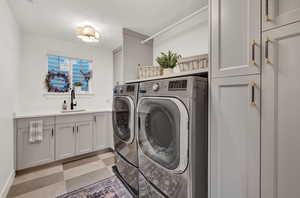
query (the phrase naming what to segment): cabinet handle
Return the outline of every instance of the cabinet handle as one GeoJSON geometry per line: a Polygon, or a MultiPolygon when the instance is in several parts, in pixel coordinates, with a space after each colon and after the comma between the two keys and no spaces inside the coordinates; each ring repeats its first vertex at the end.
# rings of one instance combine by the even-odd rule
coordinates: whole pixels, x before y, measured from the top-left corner
{"type": "Polygon", "coordinates": [[[248,85],[250,85],[251,93],[250,105],[252,106],[256,106],[255,97],[255,91],[256,83],[254,82],[252,82],[248,85]]]}
{"type": "Polygon", "coordinates": [[[271,41],[269,37],[268,36],[265,42],[265,60],[266,64],[270,64],[271,62],[269,58],[269,44],[271,41]]]}
{"type": "Polygon", "coordinates": [[[268,22],[272,21],[271,20],[269,13],[269,0],[265,0],[265,20],[268,22]]]}
{"type": "Polygon", "coordinates": [[[79,129],[77,125],[77,133],[79,133],[79,129]]]}
{"type": "Polygon", "coordinates": [[[54,136],[54,129],[52,127],[51,134],[53,138],[54,136]]]}
{"type": "Polygon", "coordinates": [[[255,58],[255,52],[256,42],[254,39],[251,44],[252,51],[251,60],[251,64],[256,65],[255,58]]]}
{"type": "Polygon", "coordinates": [[[141,126],[141,120],[139,115],[138,117],[138,130],[140,130],[141,126]]]}
{"type": "Polygon", "coordinates": [[[73,126],[73,135],[75,132],[75,126],[73,126]]]}

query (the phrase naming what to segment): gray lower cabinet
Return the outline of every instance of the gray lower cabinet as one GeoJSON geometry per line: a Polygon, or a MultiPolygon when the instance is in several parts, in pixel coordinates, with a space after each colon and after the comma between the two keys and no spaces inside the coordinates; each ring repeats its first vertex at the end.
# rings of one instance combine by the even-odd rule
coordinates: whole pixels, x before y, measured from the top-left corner
{"type": "Polygon", "coordinates": [[[99,113],[76,115],[64,115],[53,117],[40,117],[16,119],[16,169],[19,170],[53,162],[53,161],[60,160],[96,151],[107,148],[112,147],[112,129],[111,112],[99,112],[99,113]],[[42,142],[30,143],[29,140],[29,125],[30,121],[34,121],[36,120],[42,120],[44,125],[43,138],[42,142]]]}
{"type": "Polygon", "coordinates": [[[265,56],[266,60],[263,65],[262,70],[262,129],[261,133],[262,141],[262,147],[261,180],[262,198],[295,198],[300,196],[300,187],[299,183],[300,179],[300,132],[299,134],[300,126],[299,118],[300,106],[300,58],[299,54],[300,46],[300,22],[268,31],[263,34],[263,38],[266,42],[264,46],[265,56]]]}
{"type": "Polygon", "coordinates": [[[80,121],[82,122],[67,123],[57,124],[56,131],[56,160],[64,159],[67,158],[91,152],[93,151],[93,121],[80,121]]]}
{"type": "Polygon", "coordinates": [[[107,113],[103,113],[95,115],[95,122],[94,139],[94,150],[99,150],[103,149],[107,147],[107,135],[109,135],[109,133],[107,133],[109,129],[108,130],[108,125],[110,122],[110,120],[108,120],[107,113]]]}
{"type": "Polygon", "coordinates": [[[95,120],[94,139],[94,150],[100,150],[106,148],[113,148],[113,137],[112,118],[112,113],[110,112],[102,112],[104,113],[99,113],[95,115],[95,120]]]}
{"type": "Polygon", "coordinates": [[[75,135],[75,124],[73,123],[64,123],[62,124],[57,124],[56,127],[55,140],[56,138],[55,144],[56,144],[55,148],[56,152],[56,160],[64,159],[66,158],[75,156],[76,152],[75,144],[76,142],[75,135]]]}
{"type": "Polygon", "coordinates": [[[77,130],[76,139],[76,155],[78,155],[88,153],[93,151],[93,121],[83,121],[85,122],[80,122],[76,123],[76,132],[77,130]]]}
{"type": "Polygon", "coordinates": [[[29,141],[29,127],[17,129],[17,169],[22,169],[31,167],[47,163],[54,161],[54,126],[47,126],[49,127],[44,127],[43,135],[43,139],[41,142],[31,143],[29,141]]]}
{"type": "Polygon", "coordinates": [[[260,75],[250,75],[248,76],[240,76],[236,77],[212,79],[212,94],[211,113],[211,164],[211,198],[259,198],[260,188],[260,111],[260,75]]]}

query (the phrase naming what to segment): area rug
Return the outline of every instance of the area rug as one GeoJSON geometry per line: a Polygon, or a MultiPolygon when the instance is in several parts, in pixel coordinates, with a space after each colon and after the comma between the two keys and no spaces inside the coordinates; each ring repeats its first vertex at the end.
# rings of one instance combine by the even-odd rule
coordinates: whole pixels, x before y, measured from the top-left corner
{"type": "Polygon", "coordinates": [[[58,197],[56,198],[132,198],[131,194],[128,191],[124,186],[120,180],[115,176],[108,178],[99,182],[86,186],[74,191],[65,194],[58,197]]]}

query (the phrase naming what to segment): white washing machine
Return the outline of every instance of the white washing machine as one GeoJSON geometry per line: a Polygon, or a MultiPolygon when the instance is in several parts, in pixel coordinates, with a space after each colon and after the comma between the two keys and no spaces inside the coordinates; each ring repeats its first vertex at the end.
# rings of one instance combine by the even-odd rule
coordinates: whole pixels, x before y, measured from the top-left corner
{"type": "Polygon", "coordinates": [[[146,198],[166,197],[173,198],[203,198],[207,197],[208,145],[208,138],[207,134],[208,126],[208,84],[206,78],[196,77],[182,77],[182,78],[159,80],[140,83],[139,99],[137,107],[139,162],[139,169],[141,174],[139,180],[140,190],[140,198],[146,198]]]}

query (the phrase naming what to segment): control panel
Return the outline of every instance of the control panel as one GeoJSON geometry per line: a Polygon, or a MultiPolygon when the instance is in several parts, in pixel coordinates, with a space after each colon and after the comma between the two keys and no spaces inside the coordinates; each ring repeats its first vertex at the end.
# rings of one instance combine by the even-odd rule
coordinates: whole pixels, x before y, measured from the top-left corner
{"type": "Polygon", "coordinates": [[[135,92],[137,88],[137,86],[135,85],[118,85],[120,86],[116,86],[113,90],[113,94],[116,96],[121,95],[133,95],[135,92]]]}
{"type": "Polygon", "coordinates": [[[160,87],[159,84],[160,83],[154,83],[152,86],[152,90],[154,91],[158,91],[160,87]]]}
{"type": "Polygon", "coordinates": [[[187,88],[187,80],[173,80],[175,81],[170,81],[168,86],[168,90],[171,91],[186,90],[187,88]]]}

